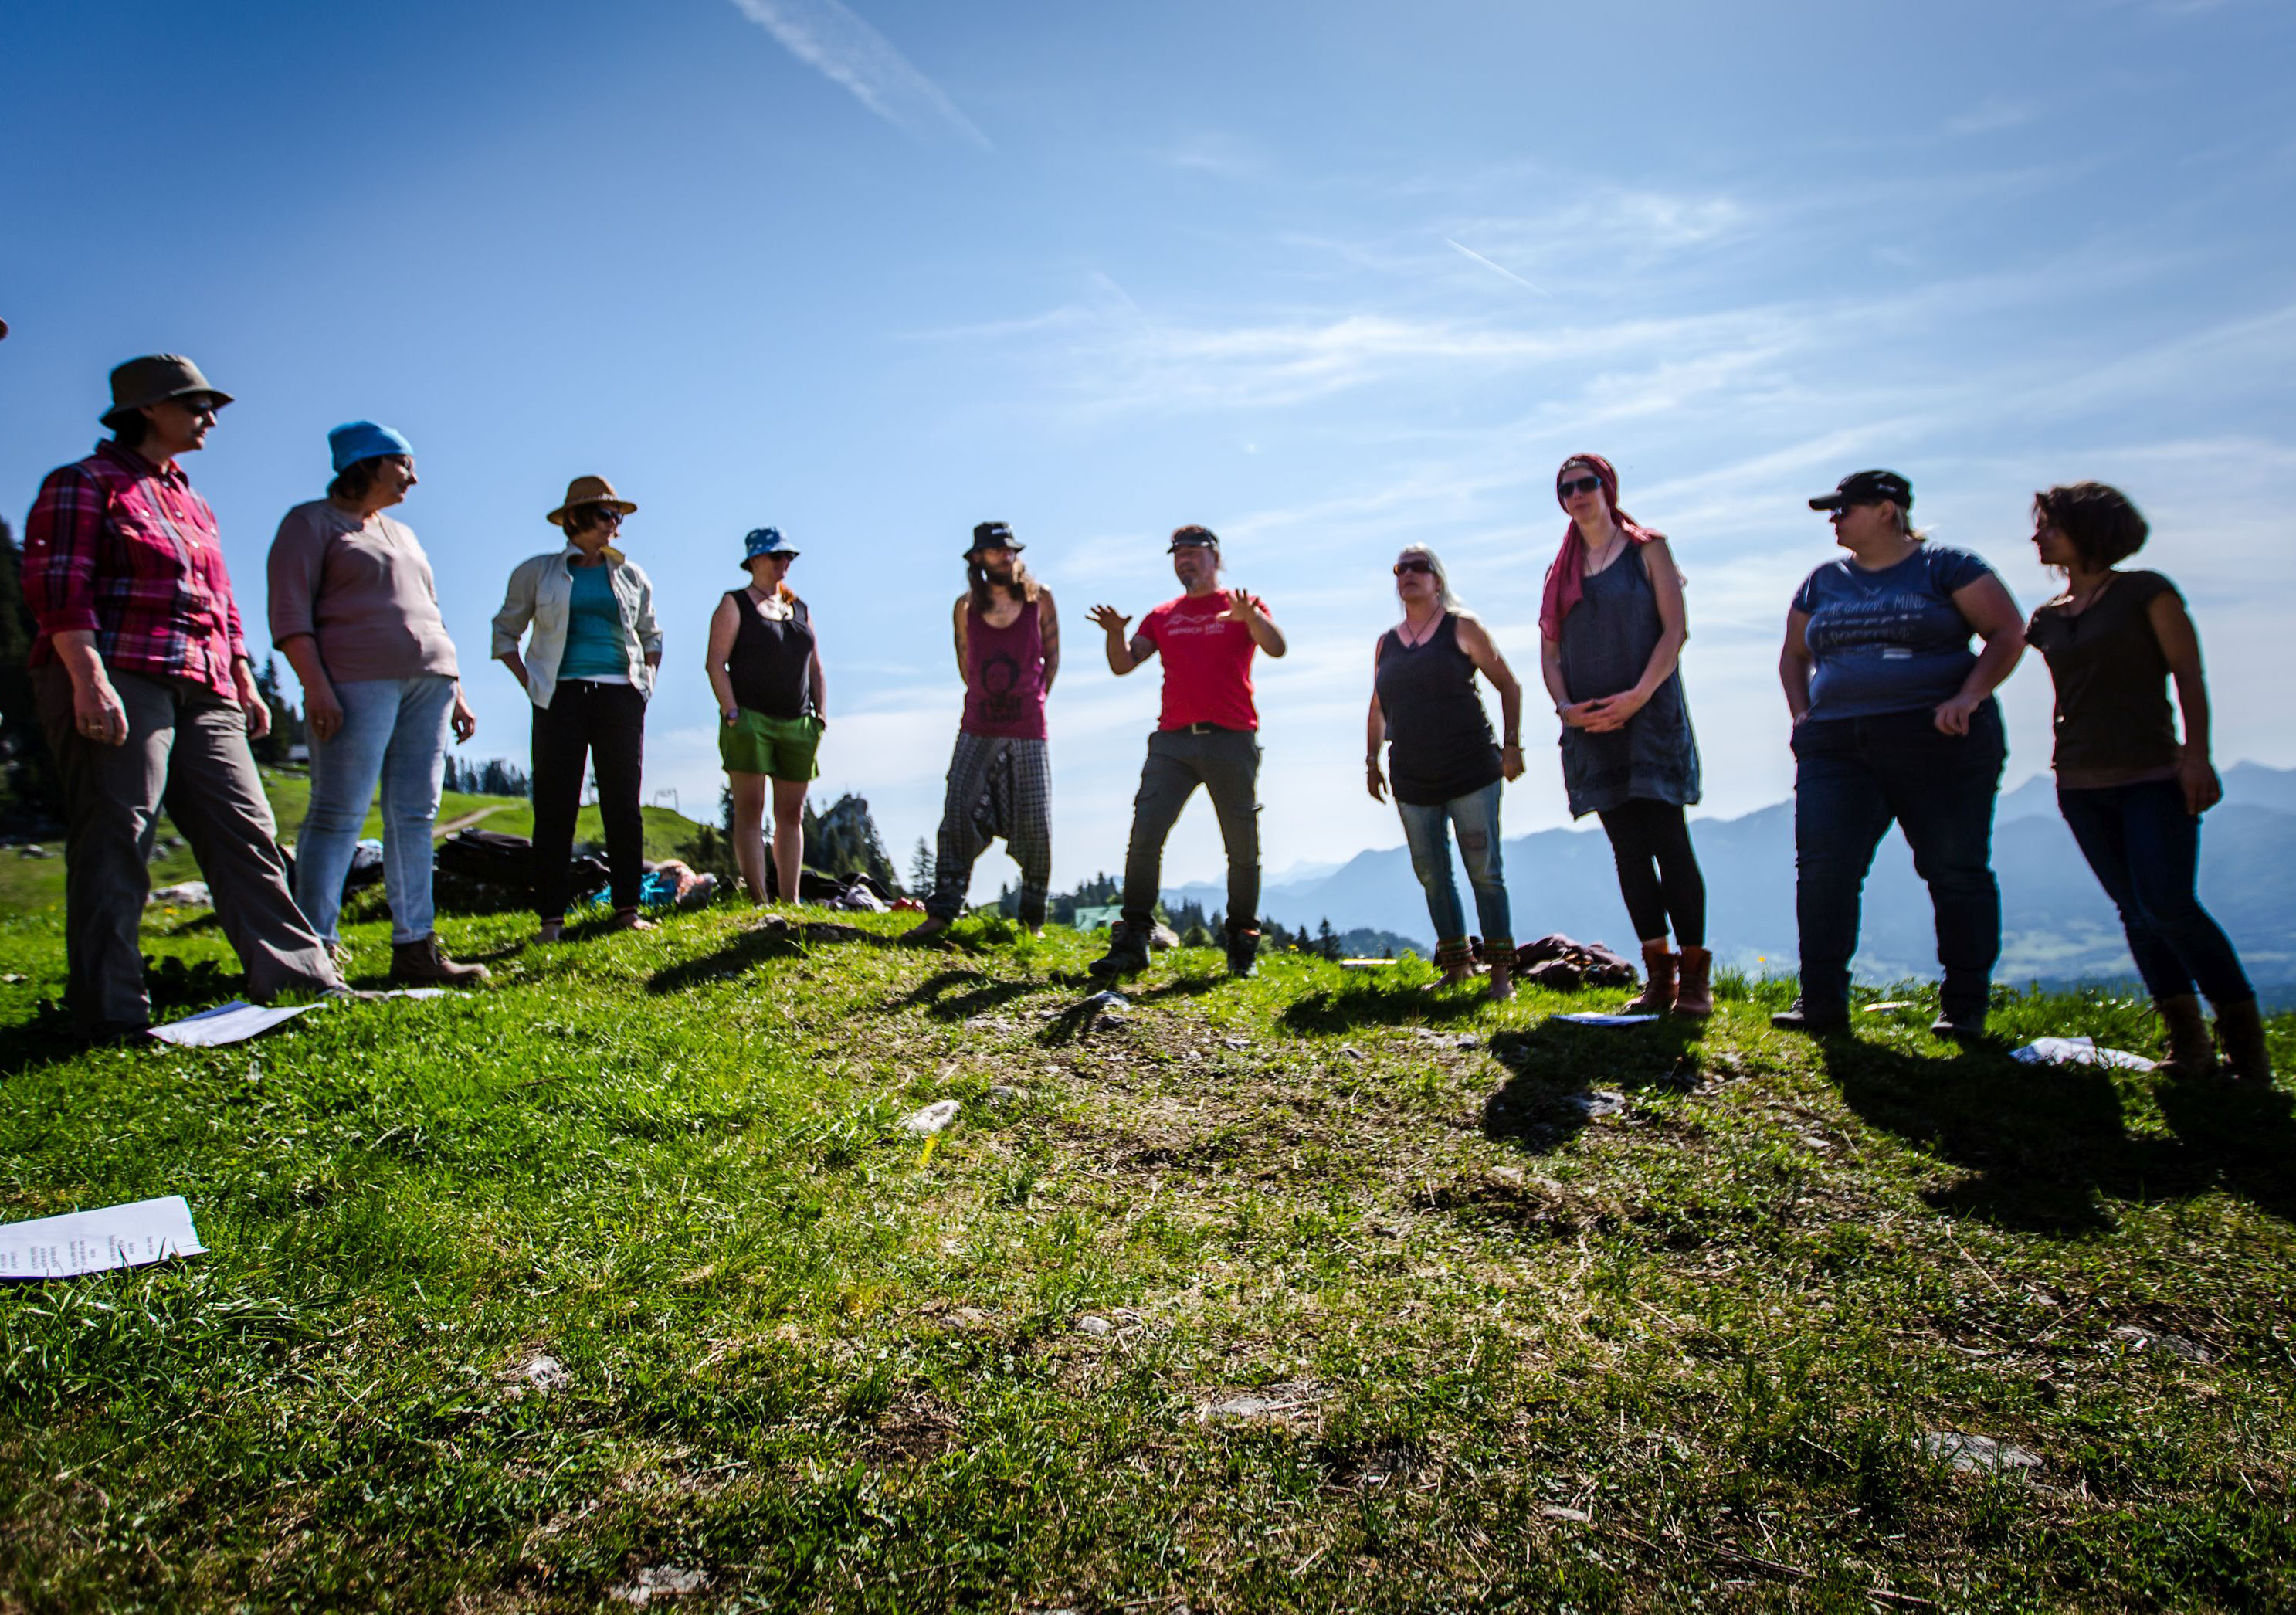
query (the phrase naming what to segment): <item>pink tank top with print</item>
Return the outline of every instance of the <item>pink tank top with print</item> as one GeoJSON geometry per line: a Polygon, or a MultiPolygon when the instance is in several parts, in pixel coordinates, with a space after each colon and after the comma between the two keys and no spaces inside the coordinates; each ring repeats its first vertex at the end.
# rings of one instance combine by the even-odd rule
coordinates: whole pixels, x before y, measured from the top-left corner
{"type": "Polygon", "coordinates": [[[967,604],[968,685],[961,728],[966,733],[987,737],[1046,739],[1044,658],[1038,602],[1029,601],[1012,623],[1002,628],[991,627],[975,605],[967,604]]]}

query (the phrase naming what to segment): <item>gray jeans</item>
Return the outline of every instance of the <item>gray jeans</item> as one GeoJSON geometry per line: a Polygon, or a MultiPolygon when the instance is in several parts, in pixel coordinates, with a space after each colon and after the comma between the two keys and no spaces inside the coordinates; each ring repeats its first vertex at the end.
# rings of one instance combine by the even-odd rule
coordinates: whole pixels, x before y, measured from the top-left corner
{"type": "Polygon", "coordinates": [[[1127,926],[1144,931],[1152,925],[1160,884],[1161,853],[1168,833],[1199,783],[1208,789],[1222,832],[1228,861],[1227,924],[1230,930],[1255,926],[1260,884],[1257,781],[1261,752],[1254,732],[1206,728],[1201,732],[1188,730],[1159,731],[1151,736],[1136,805],[1124,880],[1122,915],[1127,926]]]}
{"type": "Polygon", "coordinates": [[[248,744],[244,715],[234,703],[190,683],[112,670],[110,676],[127,712],[127,740],[118,747],[90,741],[75,727],[71,680],[60,666],[32,669],[42,724],[60,768],[66,815],[68,1003],[82,1030],[148,1023],[152,1011],[143,980],[139,928],[150,887],[148,867],[161,807],[189,842],[212,892],[217,917],[246,971],[248,996],[264,1001],[290,988],[319,990],[340,985],[340,977],[290,892],[272,815],[248,744]]]}

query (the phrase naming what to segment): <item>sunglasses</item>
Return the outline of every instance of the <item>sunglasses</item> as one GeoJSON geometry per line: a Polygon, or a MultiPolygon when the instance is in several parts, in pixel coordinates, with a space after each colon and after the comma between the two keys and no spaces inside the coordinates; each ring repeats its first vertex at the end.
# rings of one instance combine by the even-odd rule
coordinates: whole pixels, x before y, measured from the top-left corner
{"type": "Polygon", "coordinates": [[[202,394],[178,395],[170,400],[193,416],[213,418],[218,415],[220,406],[212,396],[202,394]]]}
{"type": "Polygon", "coordinates": [[[1398,578],[1410,574],[1432,575],[1434,567],[1424,559],[1415,557],[1398,562],[1393,568],[1394,575],[1398,578]]]}
{"type": "Polygon", "coordinates": [[[1557,481],[1557,494],[1563,497],[1595,492],[1603,487],[1600,477],[1589,475],[1579,478],[1557,481]]]}
{"type": "Polygon", "coordinates": [[[586,507],[586,525],[619,525],[624,521],[624,512],[617,507],[610,504],[594,504],[586,507]]]}

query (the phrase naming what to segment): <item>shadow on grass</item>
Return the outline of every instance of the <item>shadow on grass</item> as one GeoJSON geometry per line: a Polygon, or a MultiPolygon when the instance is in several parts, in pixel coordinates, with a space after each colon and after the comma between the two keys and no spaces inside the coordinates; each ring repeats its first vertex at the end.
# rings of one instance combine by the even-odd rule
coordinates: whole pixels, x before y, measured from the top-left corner
{"type": "Polygon", "coordinates": [[[2296,1140],[2284,1095],[2245,1093],[2225,1085],[2157,1078],[2155,1095],[2175,1136],[2129,1133],[2121,1094],[2110,1070],[2084,1065],[2027,1065],[1983,1045],[1940,1059],[1836,1037],[1821,1044],[1823,1066],[1852,1110],[1866,1121],[1964,1168],[1961,1181],[1924,1195],[1940,1211],[2025,1232],[2072,1237],[2114,1226],[2110,1201],[2144,1203],[2186,1198],[2220,1187],[2284,1219],[2296,1215],[2289,1164],[2296,1140]]]}
{"type": "MultiPolygon", "coordinates": [[[[883,947],[898,947],[898,942],[855,927],[830,922],[808,922],[792,925],[777,918],[741,930],[716,951],[663,968],[648,980],[649,994],[666,995],[737,976],[757,964],[804,954],[822,945],[864,943],[883,947]]],[[[569,928],[565,938],[572,943],[609,928],[603,920],[580,929],[569,928]]]]}
{"type": "Polygon", "coordinates": [[[895,1008],[922,1008],[935,1020],[945,1021],[964,1021],[1039,990],[1036,983],[1025,980],[1000,980],[976,971],[955,968],[941,970],[895,1001],[895,1008]],[[971,990],[957,990],[970,986],[971,990]]]}
{"type": "Polygon", "coordinates": [[[1486,1135],[1536,1154],[1551,1153],[1570,1141],[1593,1119],[1617,1103],[1598,1088],[1620,1096],[1641,1088],[1695,1086],[1701,1077],[1701,1055],[1694,1046],[1704,1028],[1700,1021],[1668,1018],[1630,1028],[1589,1026],[1551,1019],[1529,1029],[1504,1030],[1490,1038],[1489,1052],[1511,1075],[1485,1102],[1481,1127],[1486,1135]]]}
{"type": "Polygon", "coordinates": [[[1286,1005],[1277,1019],[1287,1030],[1306,1034],[1331,1034],[1363,1026],[1453,1021],[1474,1015],[1487,1005],[1480,986],[1426,991],[1416,982],[1393,982],[1374,979],[1351,979],[1337,988],[1305,994],[1286,1005]]]}

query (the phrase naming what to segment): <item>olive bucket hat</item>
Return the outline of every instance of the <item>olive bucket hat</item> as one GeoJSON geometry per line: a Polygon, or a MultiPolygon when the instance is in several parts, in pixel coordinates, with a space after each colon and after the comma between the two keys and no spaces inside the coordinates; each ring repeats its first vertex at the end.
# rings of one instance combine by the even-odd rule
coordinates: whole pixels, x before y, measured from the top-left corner
{"type": "Polygon", "coordinates": [[[206,394],[219,407],[234,402],[232,396],[215,388],[189,358],[177,355],[154,355],[137,357],[121,364],[111,372],[112,406],[100,417],[102,426],[115,431],[141,408],[190,394],[206,394]]]}

